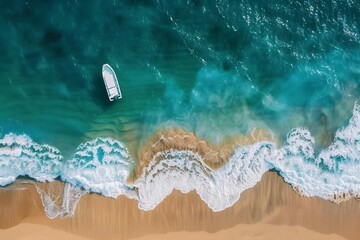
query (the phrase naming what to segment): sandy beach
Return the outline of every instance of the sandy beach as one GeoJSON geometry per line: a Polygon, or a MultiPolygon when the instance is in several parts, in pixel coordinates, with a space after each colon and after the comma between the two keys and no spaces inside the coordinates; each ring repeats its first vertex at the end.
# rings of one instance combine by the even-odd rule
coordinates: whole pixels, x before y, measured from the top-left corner
{"type": "MultiPolygon", "coordinates": [[[[225,229],[214,233],[204,232],[206,231],[188,232],[184,231],[178,232],[171,232],[163,234],[156,234],[146,235],[138,238],[134,238],[134,240],[147,240],[184,239],[210,240],[225,239],[242,239],[249,240],[264,239],[268,240],[287,239],[299,240],[304,238],[308,239],[325,240],[339,240],[346,239],[338,235],[332,234],[331,235],[319,233],[312,231],[300,226],[280,226],[265,224],[252,224],[250,225],[240,224],[229,229],[225,229]]],[[[49,239],[60,240],[64,239],[75,240],[84,240],[88,239],[62,230],[58,230],[47,226],[27,223],[20,223],[17,227],[1,231],[1,237],[4,239],[25,240],[44,240],[49,239]]]]}
{"type": "Polygon", "coordinates": [[[358,228],[358,217],[360,213],[360,203],[354,199],[338,204],[316,198],[308,198],[299,196],[275,172],[269,172],[263,176],[262,180],[255,187],[244,192],[238,202],[233,206],[220,212],[212,212],[194,191],[186,194],[175,191],[158,206],[154,210],[146,212],[138,209],[136,201],[121,197],[115,200],[94,194],[86,194],[80,199],[74,218],[58,218],[51,220],[46,217],[40,198],[33,185],[26,185],[18,190],[0,190],[0,204],[5,207],[0,208],[0,239],[9,239],[61,239],[65,238],[70,239],[157,239],[181,238],[194,239],[239,239],[278,239],[282,237],[286,239],[358,239],[360,235],[358,228]]]}

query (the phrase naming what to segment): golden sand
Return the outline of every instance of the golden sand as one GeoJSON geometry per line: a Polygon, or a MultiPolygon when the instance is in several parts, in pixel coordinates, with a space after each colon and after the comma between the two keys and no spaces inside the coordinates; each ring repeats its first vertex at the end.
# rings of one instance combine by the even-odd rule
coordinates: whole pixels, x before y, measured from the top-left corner
{"type": "Polygon", "coordinates": [[[341,239],[340,236],[347,239],[360,239],[358,224],[360,213],[360,203],[353,199],[340,204],[335,204],[321,199],[301,197],[297,194],[273,171],[264,175],[262,180],[253,188],[245,191],[238,202],[231,207],[220,212],[212,212],[194,191],[186,195],[175,191],[152,211],[145,212],[138,209],[136,201],[120,197],[116,199],[110,199],[94,194],[87,194],[80,200],[74,218],[59,218],[51,220],[46,217],[39,197],[33,185],[27,185],[21,190],[0,190],[0,227],[8,230],[0,231],[0,239],[5,239],[11,229],[11,234],[15,234],[13,239],[31,239],[30,237],[37,234],[35,227],[28,227],[28,238],[15,238],[16,233],[20,234],[26,224],[31,224],[37,228],[45,227],[50,231],[44,231],[44,235],[59,234],[59,231],[90,239],[126,239],[144,237],[141,239],[155,239],[153,234],[165,234],[169,237],[186,237],[191,239],[226,238],[231,237],[249,239],[274,239],[277,234],[286,233],[287,239],[295,239],[296,234],[306,239],[341,239]]]}
{"type": "MultiPolygon", "coordinates": [[[[138,238],[134,238],[134,240],[166,240],[170,239],[179,240],[187,239],[206,240],[217,240],[221,239],[230,240],[236,240],[240,239],[245,240],[277,240],[282,239],[301,240],[305,239],[310,240],[347,240],[339,235],[331,234],[331,235],[319,233],[312,231],[300,226],[279,226],[259,223],[249,225],[243,224],[239,224],[234,227],[211,233],[203,231],[193,232],[188,232],[184,231],[178,232],[171,232],[163,234],[146,235],[138,238]]],[[[71,233],[49,227],[45,225],[26,223],[22,223],[14,228],[4,230],[0,230],[0,235],[2,239],[21,240],[65,240],[85,240],[90,238],[82,237],[71,233]]]]}
{"type": "Polygon", "coordinates": [[[277,240],[281,239],[300,240],[344,240],[346,239],[338,235],[332,234],[331,235],[319,233],[312,231],[300,226],[283,226],[264,224],[259,223],[255,224],[248,225],[244,224],[239,224],[232,228],[226,229],[213,233],[206,232],[202,231],[198,232],[175,232],[163,234],[151,235],[143,236],[145,237],[136,238],[136,240],[165,240],[169,239],[180,240],[186,239],[207,240],[218,240],[222,239],[227,240],[277,240]]]}

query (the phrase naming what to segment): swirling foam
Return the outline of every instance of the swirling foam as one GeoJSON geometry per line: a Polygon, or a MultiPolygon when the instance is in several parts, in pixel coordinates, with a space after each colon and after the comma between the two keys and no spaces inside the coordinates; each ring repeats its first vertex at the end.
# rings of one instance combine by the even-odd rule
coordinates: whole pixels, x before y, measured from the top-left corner
{"type": "Polygon", "coordinates": [[[42,145],[33,142],[31,138],[26,135],[16,135],[11,133],[5,135],[0,141],[0,185],[3,186],[15,181],[18,176],[24,176],[26,175],[41,182],[47,181],[51,181],[55,178],[60,175],[62,156],[59,150],[46,144],[42,145]]]}
{"type": "Polygon", "coordinates": [[[260,180],[262,175],[269,169],[268,164],[263,160],[272,156],[274,147],[269,143],[259,143],[249,147],[240,147],[236,149],[234,154],[224,166],[217,170],[213,171],[205,164],[203,159],[200,155],[190,151],[184,151],[172,150],[158,153],[133,186],[139,190],[139,209],[148,210],[155,208],[165,197],[171,193],[173,189],[177,189],[184,193],[195,190],[213,211],[220,211],[234,204],[239,198],[241,192],[254,186],[260,180]],[[160,156],[164,159],[159,162],[154,159],[160,156]]]}
{"type": "Polygon", "coordinates": [[[318,156],[314,156],[314,145],[315,141],[308,130],[299,128],[293,130],[289,133],[287,143],[283,148],[279,150],[280,156],[272,161],[273,166],[277,169],[286,182],[291,184],[292,186],[297,187],[304,196],[317,196],[331,201],[338,202],[354,197],[360,196],[360,106],[355,104],[352,117],[347,126],[337,131],[335,137],[334,142],[327,148],[321,151],[318,156]]]}
{"type": "Polygon", "coordinates": [[[86,191],[100,193],[105,196],[115,198],[121,195],[125,195],[131,198],[135,198],[134,191],[127,186],[126,182],[133,167],[134,163],[125,145],[118,141],[108,138],[98,138],[80,145],[75,152],[72,159],[68,160],[64,166],[61,176],[63,180],[77,186],[83,187],[86,191]]]}
{"type": "MultiPolygon", "coordinates": [[[[149,210],[154,208],[176,188],[184,193],[194,190],[198,193],[202,200],[214,211],[220,211],[232,205],[240,198],[240,194],[245,190],[254,186],[266,171],[273,169],[277,170],[287,183],[291,184],[296,191],[305,196],[316,196],[339,203],[347,199],[360,196],[360,106],[356,103],[354,107],[353,115],[347,126],[337,131],[333,143],[318,154],[315,153],[315,142],[309,130],[302,128],[295,128],[289,132],[284,146],[278,148],[271,142],[262,141],[248,146],[234,146],[234,151],[226,163],[221,167],[215,170],[208,166],[204,158],[199,152],[183,149],[168,149],[157,152],[143,169],[140,175],[132,182],[127,181],[135,167],[126,146],[120,142],[109,138],[98,138],[94,140],[80,145],[70,160],[62,161],[63,157],[57,149],[47,145],[40,145],[34,142],[26,135],[7,134],[0,141],[0,185],[6,185],[15,180],[18,176],[27,175],[39,181],[50,181],[59,176],[66,182],[77,187],[70,196],[71,201],[63,199],[61,207],[46,198],[47,194],[42,194],[43,201],[50,217],[73,215],[76,204],[83,193],[76,190],[82,188],[89,192],[96,192],[106,196],[115,198],[121,195],[137,199],[139,208],[149,210]]],[[[70,194],[64,194],[65,199],[70,194]]]]}
{"type": "Polygon", "coordinates": [[[82,195],[86,192],[80,188],[67,183],[62,185],[57,185],[53,186],[53,182],[45,186],[41,186],[35,183],[31,183],[34,184],[41,198],[44,208],[46,214],[48,218],[53,219],[57,217],[71,217],[75,215],[76,206],[82,195]]]}

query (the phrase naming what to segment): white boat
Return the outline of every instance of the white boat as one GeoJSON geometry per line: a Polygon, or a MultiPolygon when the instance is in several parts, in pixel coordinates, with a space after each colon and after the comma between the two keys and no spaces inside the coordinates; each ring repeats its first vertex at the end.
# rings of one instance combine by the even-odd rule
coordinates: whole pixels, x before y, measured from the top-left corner
{"type": "Polygon", "coordinates": [[[116,75],[114,71],[109,64],[104,64],[102,68],[102,74],[104,82],[108,95],[110,101],[112,101],[117,100],[122,98],[122,96],[120,88],[116,75]]]}

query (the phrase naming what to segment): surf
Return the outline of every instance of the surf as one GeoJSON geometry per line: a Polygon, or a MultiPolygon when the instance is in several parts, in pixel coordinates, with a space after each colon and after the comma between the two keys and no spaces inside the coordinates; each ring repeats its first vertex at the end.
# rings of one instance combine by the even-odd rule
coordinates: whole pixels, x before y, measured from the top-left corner
{"type": "MultiPolygon", "coordinates": [[[[225,163],[217,169],[211,168],[205,161],[205,156],[191,150],[171,149],[157,152],[135,180],[129,181],[129,177],[135,169],[135,165],[141,163],[141,159],[134,160],[123,143],[110,138],[98,138],[80,145],[75,151],[71,159],[64,160],[58,149],[45,144],[41,145],[32,141],[30,137],[25,135],[6,134],[0,140],[0,185],[5,186],[11,184],[20,176],[28,176],[40,182],[50,182],[59,177],[65,182],[69,189],[74,189],[79,199],[83,193],[81,191],[98,193],[108,197],[116,198],[121,195],[137,200],[139,208],[145,210],[152,210],[159,204],[175,189],[179,190],[184,193],[195,190],[206,204],[214,211],[220,211],[231,206],[239,200],[242,192],[252,187],[261,180],[264,173],[270,170],[275,170],[283,177],[284,181],[291,185],[296,192],[304,196],[311,197],[315,196],[338,203],[360,195],[360,182],[359,178],[360,166],[360,104],[355,103],[352,116],[347,125],[339,129],[336,133],[333,143],[316,154],[315,149],[315,141],[309,130],[305,128],[295,128],[290,131],[283,146],[279,147],[274,142],[262,141],[247,146],[235,145],[232,153],[225,163]]],[[[42,197],[45,209],[49,209],[49,217],[61,216],[60,212],[55,214],[54,207],[44,191],[38,190],[42,197]]],[[[64,199],[65,205],[59,208],[75,209],[77,200],[71,201],[64,199]]],[[[66,210],[71,215],[75,211],[66,210]]],[[[64,198],[69,196],[65,194],[64,198]]]]}

